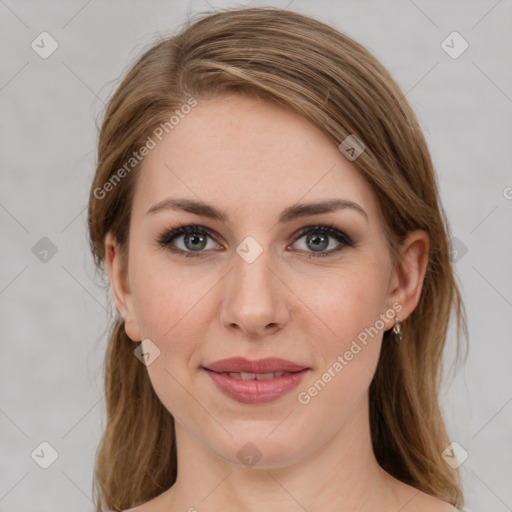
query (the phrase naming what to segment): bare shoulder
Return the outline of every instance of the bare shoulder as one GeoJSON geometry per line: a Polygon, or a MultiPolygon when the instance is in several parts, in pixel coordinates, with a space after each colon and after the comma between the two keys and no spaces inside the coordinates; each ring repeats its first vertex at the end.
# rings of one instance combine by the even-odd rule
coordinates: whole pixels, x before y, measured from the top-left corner
{"type": "Polygon", "coordinates": [[[147,502],[145,503],[140,505],[129,509],[124,510],[123,512],[155,512],[155,510],[154,506],[152,506],[151,502],[147,502]]]}
{"type": "Polygon", "coordinates": [[[449,503],[441,499],[416,490],[414,496],[406,503],[401,512],[459,512],[459,510],[449,503]]]}
{"type": "Polygon", "coordinates": [[[434,498],[429,496],[430,500],[426,503],[424,507],[418,510],[418,512],[459,512],[459,510],[449,503],[437,498],[434,498]]]}
{"type": "Polygon", "coordinates": [[[148,503],[144,503],[144,504],[128,509],[127,509],[122,512],[152,512],[150,508],[148,508],[148,503]]]}
{"type": "Polygon", "coordinates": [[[401,504],[400,512],[459,512],[459,510],[449,503],[439,498],[432,496],[421,491],[400,481],[393,479],[393,484],[395,496],[398,498],[401,504]]]}
{"type": "Polygon", "coordinates": [[[145,503],[135,507],[128,509],[127,509],[122,512],[156,512],[155,506],[154,504],[154,500],[152,500],[145,503]]]}
{"type": "Polygon", "coordinates": [[[124,510],[123,512],[158,512],[162,510],[166,510],[167,512],[171,512],[171,508],[170,510],[165,502],[165,500],[167,495],[166,491],[160,495],[142,504],[132,508],[124,510]]]}
{"type": "Polygon", "coordinates": [[[147,502],[145,503],[140,505],[129,509],[124,510],[123,512],[152,512],[150,505],[151,502],[147,502]]]}

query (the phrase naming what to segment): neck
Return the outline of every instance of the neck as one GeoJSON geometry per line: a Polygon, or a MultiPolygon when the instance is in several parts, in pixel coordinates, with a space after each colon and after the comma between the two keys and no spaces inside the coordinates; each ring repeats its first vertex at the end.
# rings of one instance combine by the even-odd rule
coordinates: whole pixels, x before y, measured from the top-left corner
{"type": "Polygon", "coordinates": [[[295,509],[345,512],[356,510],[362,512],[379,509],[383,511],[398,504],[393,485],[393,479],[379,467],[373,452],[369,427],[368,404],[367,398],[360,405],[343,429],[333,433],[318,449],[286,466],[277,464],[248,467],[231,464],[208,450],[183,428],[181,424],[176,423],[176,438],[178,455],[178,476],[176,482],[160,501],[165,511],[184,510],[190,511],[206,509],[212,511],[233,512],[241,510],[252,512],[266,510],[270,512],[295,509]]]}

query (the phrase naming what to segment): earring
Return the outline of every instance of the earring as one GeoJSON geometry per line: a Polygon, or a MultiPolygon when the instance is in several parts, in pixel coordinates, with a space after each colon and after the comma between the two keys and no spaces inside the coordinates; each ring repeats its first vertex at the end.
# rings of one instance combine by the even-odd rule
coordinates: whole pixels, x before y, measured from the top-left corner
{"type": "Polygon", "coordinates": [[[402,336],[401,323],[397,320],[394,327],[393,328],[393,332],[397,341],[402,341],[402,336]]]}

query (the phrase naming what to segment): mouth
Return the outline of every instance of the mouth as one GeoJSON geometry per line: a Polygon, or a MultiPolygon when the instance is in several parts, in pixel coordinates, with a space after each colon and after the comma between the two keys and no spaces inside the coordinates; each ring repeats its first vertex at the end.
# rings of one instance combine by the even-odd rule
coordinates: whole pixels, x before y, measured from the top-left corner
{"type": "MultiPolygon", "coordinates": [[[[213,372],[228,375],[233,378],[237,380],[241,380],[245,381],[256,380],[261,381],[268,380],[284,376],[284,375],[288,376],[298,372],[277,371],[277,372],[260,373],[240,372],[213,372]]],[[[211,369],[207,371],[212,371],[211,369]]]]}
{"type": "Polygon", "coordinates": [[[227,397],[240,403],[249,404],[261,404],[275,401],[286,395],[298,386],[310,369],[306,368],[296,371],[280,371],[260,373],[252,372],[218,372],[203,367],[203,369],[214,384],[216,389],[221,392],[227,397]]]}
{"type": "Polygon", "coordinates": [[[260,380],[276,377],[276,374],[282,373],[294,373],[309,368],[305,365],[280,358],[270,357],[258,360],[251,360],[241,357],[233,357],[224,359],[202,366],[206,369],[218,373],[229,373],[239,374],[242,380],[253,380],[257,374],[263,376],[260,380]]]}

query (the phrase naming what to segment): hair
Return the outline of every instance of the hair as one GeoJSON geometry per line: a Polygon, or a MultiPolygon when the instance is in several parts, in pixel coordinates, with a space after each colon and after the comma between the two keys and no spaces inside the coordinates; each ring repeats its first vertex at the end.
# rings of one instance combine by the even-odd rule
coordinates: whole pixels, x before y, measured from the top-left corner
{"type": "MultiPolygon", "coordinates": [[[[461,327],[467,337],[464,307],[451,260],[448,223],[440,201],[434,168],[429,151],[415,114],[386,68],[364,47],[334,28],[298,13],[272,8],[246,8],[209,12],[188,20],[178,33],[158,40],[138,58],[108,102],[99,135],[97,165],[90,191],[88,211],[89,242],[97,269],[105,276],[105,235],[111,232],[120,247],[125,269],[132,199],[141,163],[136,162],[128,172],[126,164],[149,140],[159,126],[169,127],[169,116],[192,99],[220,98],[224,94],[240,94],[277,104],[308,119],[338,146],[351,134],[364,144],[365,149],[353,163],[377,196],[392,260],[397,263],[400,245],[411,230],[424,229],[430,237],[429,258],[419,304],[402,325],[402,343],[391,342],[392,330],[385,332],[380,358],[369,392],[371,433],[373,448],[379,465],[392,476],[422,491],[462,508],[463,498],[459,473],[447,465],[441,456],[449,441],[439,401],[444,347],[452,311],[457,319],[457,351],[459,355],[461,327]]],[[[173,486],[178,472],[173,418],[155,394],[144,366],[133,356],[134,345],[125,333],[123,318],[111,318],[105,364],[106,426],[97,452],[93,486],[98,510],[124,510],[146,502],[173,486]]]]}

